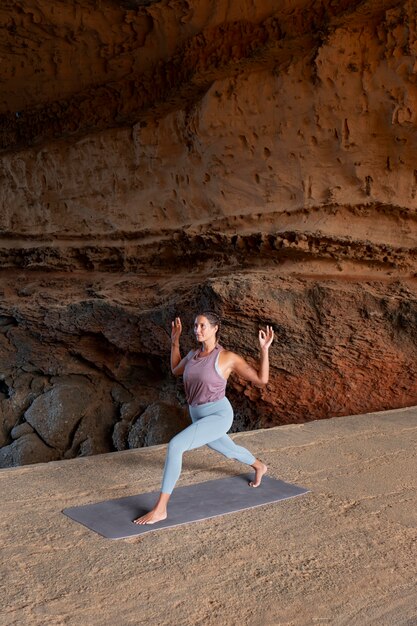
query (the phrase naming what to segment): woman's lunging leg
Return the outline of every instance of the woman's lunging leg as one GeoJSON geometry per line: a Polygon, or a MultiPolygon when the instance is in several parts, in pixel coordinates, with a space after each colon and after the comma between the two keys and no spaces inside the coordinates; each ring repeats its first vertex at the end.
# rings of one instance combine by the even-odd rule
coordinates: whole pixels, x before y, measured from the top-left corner
{"type": "Polygon", "coordinates": [[[183,453],[190,449],[196,437],[197,424],[192,424],[172,438],[169,443],[166,457],[161,491],[164,493],[171,494],[176,483],[180,475],[182,467],[182,461],[183,453]]]}
{"type": "Polygon", "coordinates": [[[166,519],[167,515],[167,505],[174,486],[181,472],[183,452],[191,445],[195,435],[194,423],[176,435],[170,442],[168,446],[161,492],[155,507],[148,513],[134,520],[134,523],[141,524],[152,524],[166,519]]]}

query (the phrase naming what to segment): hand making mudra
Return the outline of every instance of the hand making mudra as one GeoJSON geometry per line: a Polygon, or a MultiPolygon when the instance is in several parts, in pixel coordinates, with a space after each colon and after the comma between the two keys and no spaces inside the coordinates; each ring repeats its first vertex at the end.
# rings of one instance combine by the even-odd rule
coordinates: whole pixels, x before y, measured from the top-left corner
{"type": "Polygon", "coordinates": [[[166,519],[168,501],[181,472],[183,452],[206,445],[223,455],[237,460],[253,467],[255,471],[254,479],[248,484],[253,487],[258,487],[268,468],[263,462],[257,459],[246,449],[238,445],[226,434],[231,427],[233,419],[233,409],[225,394],[227,379],[233,371],[242,378],[259,386],[267,385],[269,377],[269,349],[275,336],[271,326],[259,331],[260,359],[257,369],[248,364],[244,358],[220,346],[218,342],[221,321],[217,314],[211,311],[204,311],[196,316],[194,324],[194,334],[200,347],[181,358],[179,341],[182,330],[181,320],[177,317],[172,323],[171,342],[171,371],[176,376],[183,376],[185,392],[192,424],[172,438],[168,446],[161,491],[155,507],[148,513],[134,520],[135,524],[152,524],[166,519]]]}

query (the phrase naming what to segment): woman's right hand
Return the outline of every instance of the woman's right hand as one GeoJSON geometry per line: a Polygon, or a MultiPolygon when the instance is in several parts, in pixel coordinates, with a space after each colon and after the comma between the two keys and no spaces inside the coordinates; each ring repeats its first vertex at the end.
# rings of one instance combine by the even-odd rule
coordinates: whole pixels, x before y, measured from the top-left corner
{"type": "Polygon", "coordinates": [[[174,321],[172,321],[171,339],[171,343],[174,344],[179,347],[179,341],[182,330],[182,326],[181,321],[179,317],[176,317],[174,321]]]}

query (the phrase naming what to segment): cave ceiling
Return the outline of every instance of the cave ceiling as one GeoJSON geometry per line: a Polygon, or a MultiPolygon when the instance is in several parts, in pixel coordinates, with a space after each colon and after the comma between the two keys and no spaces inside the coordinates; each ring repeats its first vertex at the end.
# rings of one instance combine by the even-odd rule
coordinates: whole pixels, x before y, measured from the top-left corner
{"type": "Polygon", "coordinates": [[[56,138],[75,136],[112,127],[129,125],[198,99],[215,80],[244,71],[269,66],[278,72],[289,64],[294,57],[302,55],[313,58],[320,44],[334,28],[344,22],[366,22],[372,16],[402,4],[396,0],[322,0],[313,2],[304,0],[233,3],[229,1],[213,2],[194,0],[87,0],[50,2],[46,0],[6,1],[0,7],[0,151],[10,151],[56,138]]]}

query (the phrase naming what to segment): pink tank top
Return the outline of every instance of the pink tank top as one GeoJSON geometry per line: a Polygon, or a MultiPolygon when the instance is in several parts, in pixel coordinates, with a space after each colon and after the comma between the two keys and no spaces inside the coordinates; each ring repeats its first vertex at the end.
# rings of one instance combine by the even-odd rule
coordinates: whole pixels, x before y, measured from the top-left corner
{"type": "Polygon", "coordinates": [[[186,363],[183,376],[184,385],[187,401],[190,406],[195,406],[219,400],[224,398],[227,381],[221,374],[218,365],[219,354],[223,349],[218,343],[213,350],[206,357],[197,357],[198,352],[186,363]]]}

